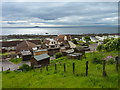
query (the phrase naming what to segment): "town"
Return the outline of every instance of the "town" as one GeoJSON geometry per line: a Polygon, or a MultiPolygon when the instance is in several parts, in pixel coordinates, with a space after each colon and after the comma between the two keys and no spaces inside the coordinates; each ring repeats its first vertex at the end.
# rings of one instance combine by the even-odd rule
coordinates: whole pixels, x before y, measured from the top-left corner
{"type": "Polygon", "coordinates": [[[10,71],[18,70],[22,70],[18,68],[24,64],[26,64],[32,67],[33,68],[40,68],[46,66],[47,66],[50,64],[50,60],[53,60],[60,57],[65,56],[70,59],[76,59],[81,60],[82,58],[86,58],[86,53],[96,51],[97,46],[104,43],[102,42],[106,39],[119,38],[119,35],[115,34],[109,35],[111,34],[106,34],[108,35],[75,35],[55,35],[51,36],[47,35],[43,35],[42,37],[36,37],[35,39],[35,36],[31,38],[24,38],[23,40],[23,37],[19,38],[18,35],[14,36],[15,38],[18,37],[16,40],[3,37],[3,41],[0,42],[2,46],[0,49],[1,51],[1,60],[2,64],[1,71],[12,70],[10,71]]]}

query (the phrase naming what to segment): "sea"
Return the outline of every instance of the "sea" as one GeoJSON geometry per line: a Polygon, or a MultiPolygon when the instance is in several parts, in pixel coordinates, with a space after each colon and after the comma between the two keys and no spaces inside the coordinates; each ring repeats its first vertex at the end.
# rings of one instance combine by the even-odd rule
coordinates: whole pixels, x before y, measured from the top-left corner
{"type": "Polygon", "coordinates": [[[10,35],[17,34],[15,35],[20,34],[18,35],[28,34],[43,35],[47,35],[45,34],[52,35],[67,34],[98,34],[109,33],[107,34],[111,33],[109,34],[114,33],[118,33],[118,27],[116,26],[83,26],[81,27],[6,27],[2,28],[2,32],[1,35],[10,35]]]}

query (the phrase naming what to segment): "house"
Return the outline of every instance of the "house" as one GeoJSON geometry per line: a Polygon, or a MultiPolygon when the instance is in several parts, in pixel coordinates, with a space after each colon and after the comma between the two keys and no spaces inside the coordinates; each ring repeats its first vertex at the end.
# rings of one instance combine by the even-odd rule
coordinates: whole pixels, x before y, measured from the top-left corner
{"type": "Polygon", "coordinates": [[[95,36],[95,38],[101,41],[103,40],[102,37],[98,36],[95,36]]]}
{"type": "Polygon", "coordinates": [[[90,37],[91,41],[93,42],[97,42],[97,39],[94,37],[90,37]]]}
{"type": "Polygon", "coordinates": [[[83,36],[80,40],[84,42],[85,44],[86,42],[84,37],[83,36]]]}
{"type": "Polygon", "coordinates": [[[78,41],[80,39],[78,38],[73,38],[78,41]]]}
{"type": "Polygon", "coordinates": [[[61,42],[66,41],[71,41],[72,39],[70,35],[59,35],[54,39],[56,40],[61,43],[61,42]]]}
{"type": "Polygon", "coordinates": [[[23,51],[25,50],[21,51],[22,60],[24,61],[31,60],[32,54],[30,51],[23,51]]]}
{"type": "Polygon", "coordinates": [[[33,51],[32,47],[33,48],[37,47],[36,44],[33,43],[25,40],[23,42],[19,43],[16,47],[16,52],[27,51],[31,51],[32,52],[33,51]]]}
{"type": "Polygon", "coordinates": [[[71,49],[77,48],[76,47],[76,46],[73,42],[69,41],[68,42],[71,49]]]}
{"type": "Polygon", "coordinates": [[[44,45],[48,48],[58,48],[59,46],[58,47],[58,42],[56,40],[48,38],[46,38],[43,43],[44,43],[44,45]]]}
{"type": "Polygon", "coordinates": [[[33,56],[31,60],[30,59],[31,63],[31,66],[37,68],[38,67],[42,67],[47,65],[50,64],[50,56],[47,54],[40,54],[42,55],[37,55],[33,56]]]}
{"type": "Polygon", "coordinates": [[[119,38],[120,36],[119,35],[115,35],[114,38],[119,38]]]}
{"type": "Polygon", "coordinates": [[[110,39],[114,38],[114,36],[112,35],[108,35],[109,40],[110,39]]]}

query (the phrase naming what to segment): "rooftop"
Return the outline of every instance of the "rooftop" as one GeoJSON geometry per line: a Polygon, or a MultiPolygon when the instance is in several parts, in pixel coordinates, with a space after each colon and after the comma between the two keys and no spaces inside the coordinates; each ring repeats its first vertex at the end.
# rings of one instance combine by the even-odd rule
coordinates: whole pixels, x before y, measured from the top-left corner
{"type": "Polygon", "coordinates": [[[38,61],[51,57],[47,54],[41,54],[43,55],[37,55],[33,57],[38,61]]]}
{"type": "Polygon", "coordinates": [[[36,52],[47,51],[47,49],[40,49],[38,50],[33,51],[36,52]]]}

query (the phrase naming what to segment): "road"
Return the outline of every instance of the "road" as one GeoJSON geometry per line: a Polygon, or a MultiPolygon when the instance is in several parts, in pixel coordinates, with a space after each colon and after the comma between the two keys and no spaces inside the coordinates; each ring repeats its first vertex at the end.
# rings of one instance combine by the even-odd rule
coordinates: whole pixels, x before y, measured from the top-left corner
{"type": "Polygon", "coordinates": [[[8,69],[10,68],[11,71],[18,69],[20,65],[21,67],[22,64],[26,64],[30,65],[30,62],[28,61],[22,61],[21,63],[17,64],[13,64],[13,63],[8,60],[10,59],[6,59],[1,62],[0,63],[1,67],[2,66],[1,68],[0,66],[0,71],[2,71],[2,68],[3,66],[3,71],[9,70],[8,69]]]}

